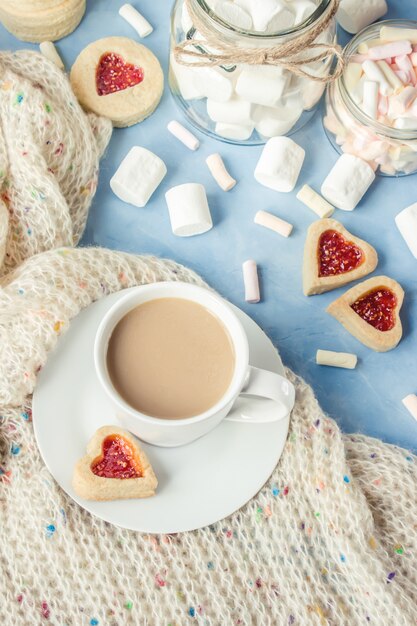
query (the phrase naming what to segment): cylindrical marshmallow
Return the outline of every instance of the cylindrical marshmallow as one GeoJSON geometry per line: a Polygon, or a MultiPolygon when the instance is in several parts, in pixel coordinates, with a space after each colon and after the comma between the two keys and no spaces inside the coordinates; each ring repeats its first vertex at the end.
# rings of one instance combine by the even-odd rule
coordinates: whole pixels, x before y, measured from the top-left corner
{"type": "Polygon", "coordinates": [[[242,265],[244,281],[245,291],[245,298],[246,302],[253,303],[258,303],[260,300],[259,282],[256,261],[252,260],[247,260],[242,265]]]}
{"type": "Polygon", "coordinates": [[[287,137],[272,137],[265,145],[255,170],[254,175],[256,180],[261,184],[276,191],[285,192],[291,192],[294,188],[296,184],[304,161],[305,155],[304,149],[297,144],[291,139],[287,137]]]}
{"type": "Polygon", "coordinates": [[[254,128],[254,124],[252,123],[244,125],[238,124],[227,123],[217,122],[215,128],[215,133],[220,136],[231,140],[238,141],[242,141],[246,140],[250,138],[253,132],[254,128]]]}
{"type": "Polygon", "coordinates": [[[206,232],[211,229],[213,225],[205,189],[203,185],[195,183],[188,183],[176,186],[168,190],[165,195],[168,207],[171,225],[174,235],[185,237],[201,234],[206,232]]]}
{"type": "Polygon", "coordinates": [[[200,143],[196,136],[194,135],[180,123],[174,120],[173,120],[167,124],[167,130],[187,147],[191,150],[194,151],[198,149],[200,145],[200,143]]]}
{"type": "Polygon", "coordinates": [[[254,103],[266,106],[274,106],[279,104],[288,81],[288,77],[281,68],[269,66],[247,66],[240,74],[236,84],[236,93],[245,100],[254,103]]]}
{"type": "Polygon", "coordinates": [[[136,31],[141,38],[143,38],[147,36],[153,32],[153,28],[143,15],[140,14],[131,4],[125,4],[120,7],[119,11],[119,15],[125,19],[136,31]]]}
{"type": "Polygon", "coordinates": [[[289,237],[293,229],[293,225],[270,213],[262,210],[261,210],[256,213],[254,220],[255,223],[262,226],[274,231],[284,237],[289,237]]]}
{"type": "Polygon", "coordinates": [[[252,103],[235,98],[233,98],[226,102],[220,102],[211,99],[207,99],[207,113],[212,121],[228,124],[237,124],[250,125],[252,122],[252,111],[253,107],[252,103]]]}
{"type": "Polygon", "coordinates": [[[414,394],[410,394],[403,398],[402,402],[407,409],[415,420],[417,420],[417,396],[414,394]]]}
{"type": "Polygon", "coordinates": [[[404,85],[400,79],[397,75],[392,69],[390,65],[384,60],[376,62],[378,66],[385,76],[386,78],[393,88],[395,92],[402,89],[404,85]]]}
{"type": "Polygon", "coordinates": [[[384,74],[379,67],[374,61],[368,59],[363,62],[362,67],[367,79],[379,83],[381,93],[384,95],[388,95],[392,93],[393,89],[390,84],[387,80],[384,74]]]}
{"type": "Polygon", "coordinates": [[[417,29],[406,28],[396,27],[382,26],[380,32],[380,37],[382,41],[387,42],[393,41],[392,42],[404,40],[410,41],[413,44],[417,44],[417,29]]]}
{"type": "Polygon", "coordinates": [[[323,183],[321,189],[322,195],[333,205],[340,209],[349,211],[354,210],[374,180],[375,178],[375,173],[367,162],[354,155],[345,153],[341,155],[323,183]]]}
{"type": "Polygon", "coordinates": [[[219,153],[214,153],[216,154],[209,155],[206,160],[206,163],[213,177],[220,187],[226,192],[232,189],[236,185],[236,181],[229,173],[226,168],[222,158],[219,153]]]}
{"type": "Polygon", "coordinates": [[[401,211],[395,218],[396,225],[414,257],[417,259],[417,202],[401,211]]]}
{"type": "Polygon", "coordinates": [[[399,40],[401,41],[392,42],[377,46],[371,48],[368,53],[370,59],[375,60],[381,60],[394,57],[401,55],[410,54],[412,51],[412,47],[410,42],[405,40],[399,40]]]}
{"type": "Polygon", "coordinates": [[[310,186],[306,184],[301,189],[296,196],[300,201],[313,211],[321,218],[327,218],[331,216],[334,212],[334,207],[330,204],[319,194],[313,190],[310,186]]]}
{"type": "Polygon", "coordinates": [[[316,355],[316,364],[321,365],[349,369],[355,369],[357,362],[357,356],[354,354],[341,352],[337,352],[318,349],[316,355]]]}
{"type": "Polygon", "coordinates": [[[164,162],[157,155],[142,147],[136,146],[131,149],[122,162],[110,181],[110,185],[113,192],[123,201],[139,207],[144,207],[167,173],[167,169],[164,162]]]}
{"type": "Polygon", "coordinates": [[[365,114],[375,120],[377,119],[378,111],[378,105],[379,83],[367,80],[363,84],[363,97],[362,108],[365,114]]]}
{"type": "Polygon", "coordinates": [[[65,67],[63,62],[53,42],[46,41],[41,43],[39,47],[42,54],[51,61],[60,69],[64,69],[65,67]]]}
{"type": "Polygon", "coordinates": [[[386,0],[341,0],[341,2],[336,16],[337,20],[344,30],[352,34],[356,34],[364,28],[384,15],[388,10],[386,0]]]}

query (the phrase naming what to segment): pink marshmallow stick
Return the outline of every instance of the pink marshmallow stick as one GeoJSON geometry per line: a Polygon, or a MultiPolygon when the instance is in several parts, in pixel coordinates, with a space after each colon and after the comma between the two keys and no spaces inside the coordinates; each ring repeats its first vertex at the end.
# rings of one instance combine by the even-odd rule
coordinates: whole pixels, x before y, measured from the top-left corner
{"type": "Polygon", "coordinates": [[[403,89],[400,93],[395,96],[391,97],[389,103],[389,116],[395,118],[403,115],[416,99],[417,97],[417,88],[413,87],[409,85],[403,89]]]}
{"type": "Polygon", "coordinates": [[[402,70],[395,70],[395,73],[400,80],[405,84],[412,82],[411,77],[408,72],[406,72],[402,70]]]}
{"type": "Polygon", "coordinates": [[[388,97],[380,94],[379,96],[378,105],[378,113],[383,116],[387,116],[388,110],[389,101],[388,97]]]}
{"type": "Polygon", "coordinates": [[[417,66],[417,52],[413,52],[410,56],[410,60],[414,68],[415,67],[417,66]]]}
{"type": "Polygon", "coordinates": [[[395,57],[396,63],[400,70],[407,72],[411,77],[411,81],[415,85],[417,81],[417,77],[410,59],[407,55],[401,55],[395,57]]]}
{"type": "Polygon", "coordinates": [[[410,41],[399,41],[395,42],[391,42],[384,45],[378,46],[373,47],[369,49],[368,54],[370,59],[375,60],[380,60],[385,59],[388,63],[388,58],[406,55],[410,54],[412,51],[412,47],[410,41]]]}

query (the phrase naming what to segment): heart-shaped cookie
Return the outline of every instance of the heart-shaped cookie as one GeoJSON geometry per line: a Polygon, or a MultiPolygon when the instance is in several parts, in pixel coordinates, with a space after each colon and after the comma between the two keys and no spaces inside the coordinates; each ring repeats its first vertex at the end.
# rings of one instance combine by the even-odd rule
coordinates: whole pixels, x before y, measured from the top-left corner
{"type": "Polygon", "coordinates": [[[142,68],[130,63],[125,62],[121,56],[113,52],[107,52],[102,55],[99,61],[96,71],[96,89],[99,96],[105,96],[120,91],[124,90],[139,84],[144,80],[144,72],[142,68]]]}
{"type": "Polygon", "coordinates": [[[333,219],[322,219],[316,221],[309,227],[304,250],[303,287],[304,294],[308,296],[326,292],[363,277],[370,273],[376,268],[378,261],[377,253],[373,247],[365,241],[354,236],[340,223],[333,219]]]}
{"type": "Polygon", "coordinates": [[[157,484],[157,480],[150,464],[145,454],[141,449],[136,440],[130,433],[115,426],[104,426],[97,430],[87,446],[87,454],[75,464],[73,476],[73,487],[77,494],[84,499],[93,500],[106,500],[149,497],[154,495],[157,484]]]}
{"type": "Polygon", "coordinates": [[[385,276],[377,276],[367,280],[350,289],[339,298],[329,305],[327,312],[337,319],[350,333],[365,345],[378,352],[384,352],[393,349],[400,342],[402,335],[402,327],[399,315],[404,297],[404,292],[401,286],[394,280],[385,276]]]}
{"type": "Polygon", "coordinates": [[[154,111],[159,103],[163,92],[164,78],[162,69],[158,60],[149,49],[133,40],[123,37],[107,37],[91,43],[80,53],[71,69],[70,76],[71,85],[76,96],[83,108],[96,114],[110,119],[115,127],[127,127],[142,121],[154,111]]]}

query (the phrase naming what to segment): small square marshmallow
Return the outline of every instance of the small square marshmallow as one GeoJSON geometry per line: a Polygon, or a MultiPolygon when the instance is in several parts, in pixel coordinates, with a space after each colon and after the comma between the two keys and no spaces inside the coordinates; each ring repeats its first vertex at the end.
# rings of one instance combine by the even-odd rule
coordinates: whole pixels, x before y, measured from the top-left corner
{"type": "Polygon", "coordinates": [[[276,191],[285,192],[291,192],[294,188],[297,182],[303,163],[305,156],[305,150],[288,137],[272,137],[265,145],[262,153],[255,170],[255,179],[261,184],[276,191]]]}
{"type": "Polygon", "coordinates": [[[129,152],[123,160],[118,169],[110,181],[110,185],[113,192],[123,201],[138,207],[144,207],[167,173],[167,169],[164,162],[155,154],[143,147],[135,146],[129,152]]]}
{"type": "Polygon", "coordinates": [[[340,209],[350,211],[354,210],[374,180],[375,174],[370,165],[358,157],[350,154],[344,153],[338,160],[326,178],[322,185],[321,190],[322,195],[332,204],[340,209]]]}

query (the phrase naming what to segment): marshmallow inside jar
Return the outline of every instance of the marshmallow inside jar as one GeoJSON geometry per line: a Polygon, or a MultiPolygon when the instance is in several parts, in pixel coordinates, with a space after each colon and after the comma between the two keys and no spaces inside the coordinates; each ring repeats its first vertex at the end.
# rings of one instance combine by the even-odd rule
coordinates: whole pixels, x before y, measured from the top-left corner
{"type": "Polygon", "coordinates": [[[169,82],[174,99],[193,125],[208,135],[229,143],[253,145],[265,144],[272,137],[290,135],[308,123],[314,114],[325,89],[326,79],[330,73],[333,59],[331,53],[324,59],[312,61],[311,40],[309,45],[300,45],[300,37],[308,37],[313,28],[323,23],[322,30],[314,41],[330,46],[336,42],[336,21],[332,14],[333,0],[176,0],[172,14],[172,21],[169,82]],[[275,51],[290,43],[298,55],[293,59],[304,63],[295,66],[320,81],[311,79],[283,66],[275,51]]]}
{"type": "Polygon", "coordinates": [[[341,77],[327,88],[323,124],[328,138],[339,154],[350,154],[367,162],[377,175],[397,177],[416,173],[417,167],[417,21],[405,20],[386,20],[367,27],[351,40],[344,51],[345,69],[341,77]]]}

